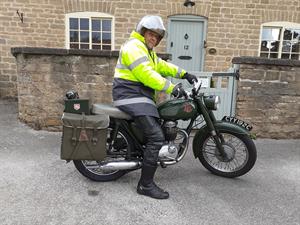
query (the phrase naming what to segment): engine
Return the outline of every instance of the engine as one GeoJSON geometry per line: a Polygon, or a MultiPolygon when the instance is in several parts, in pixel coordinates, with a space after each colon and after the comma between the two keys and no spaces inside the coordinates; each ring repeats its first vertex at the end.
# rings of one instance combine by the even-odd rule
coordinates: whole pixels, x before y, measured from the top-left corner
{"type": "Polygon", "coordinates": [[[166,121],[166,123],[165,121],[162,127],[165,137],[166,141],[174,141],[177,135],[177,122],[170,121],[166,121]]]}
{"type": "Polygon", "coordinates": [[[178,148],[175,144],[174,142],[177,136],[178,130],[177,126],[177,122],[169,121],[165,121],[162,126],[162,130],[163,130],[165,136],[166,142],[162,147],[159,152],[159,159],[162,160],[173,160],[177,159],[178,153],[178,148]]]}

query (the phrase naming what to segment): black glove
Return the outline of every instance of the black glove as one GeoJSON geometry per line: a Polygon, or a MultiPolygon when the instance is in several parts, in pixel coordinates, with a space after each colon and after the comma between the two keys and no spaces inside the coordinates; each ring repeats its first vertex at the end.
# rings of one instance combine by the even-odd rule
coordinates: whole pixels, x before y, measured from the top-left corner
{"type": "Polygon", "coordinates": [[[187,80],[190,84],[193,84],[194,82],[198,82],[198,80],[196,76],[188,73],[186,72],[182,78],[187,80]]]}
{"type": "Polygon", "coordinates": [[[187,95],[184,89],[183,88],[181,83],[178,83],[174,88],[171,94],[175,97],[178,98],[180,98],[187,95]]]}

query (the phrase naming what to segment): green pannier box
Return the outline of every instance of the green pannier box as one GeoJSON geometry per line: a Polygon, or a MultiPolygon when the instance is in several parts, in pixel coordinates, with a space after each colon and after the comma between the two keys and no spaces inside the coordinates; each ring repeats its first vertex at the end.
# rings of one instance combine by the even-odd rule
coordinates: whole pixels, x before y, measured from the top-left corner
{"type": "Polygon", "coordinates": [[[87,115],[91,114],[90,113],[89,99],[66,99],[65,102],[65,108],[64,112],[80,114],[85,113],[87,115]]]}
{"type": "Polygon", "coordinates": [[[109,115],[91,115],[68,113],[65,112],[62,117],[63,127],[63,131],[61,149],[61,159],[68,160],[93,160],[98,161],[103,160],[106,156],[106,149],[107,131],[109,124],[109,115]]]}

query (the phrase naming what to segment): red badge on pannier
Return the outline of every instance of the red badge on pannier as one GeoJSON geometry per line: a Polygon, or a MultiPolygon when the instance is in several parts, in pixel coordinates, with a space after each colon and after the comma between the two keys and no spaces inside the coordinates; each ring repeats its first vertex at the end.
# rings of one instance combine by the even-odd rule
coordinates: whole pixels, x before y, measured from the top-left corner
{"type": "Polygon", "coordinates": [[[80,108],[80,104],[74,104],[74,106],[73,106],[75,110],[79,110],[80,108]]]}

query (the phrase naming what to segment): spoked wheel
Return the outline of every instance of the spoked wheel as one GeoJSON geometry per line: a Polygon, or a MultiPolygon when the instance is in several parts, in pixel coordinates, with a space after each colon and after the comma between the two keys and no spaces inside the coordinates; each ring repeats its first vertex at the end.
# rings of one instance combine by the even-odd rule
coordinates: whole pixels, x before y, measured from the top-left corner
{"type": "Polygon", "coordinates": [[[107,156],[104,161],[100,161],[78,160],[73,160],[75,166],[78,171],[84,176],[94,181],[99,181],[99,182],[116,180],[122,176],[128,171],[125,170],[103,170],[100,166],[104,164],[111,161],[121,161],[125,160],[126,152],[128,151],[132,151],[132,141],[126,132],[120,129],[118,132],[116,140],[113,144],[112,141],[112,128],[110,127],[107,133],[107,141],[106,146],[107,152],[107,156]]]}
{"type": "Polygon", "coordinates": [[[255,144],[253,142],[247,135],[241,135],[225,131],[220,133],[225,141],[222,143],[226,156],[222,156],[219,152],[212,136],[208,134],[204,141],[199,155],[199,159],[203,166],[214,174],[220,176],[227,177],[231,178],[241,176],[248,172],[254,166],[257,156],[255,144]]]}

